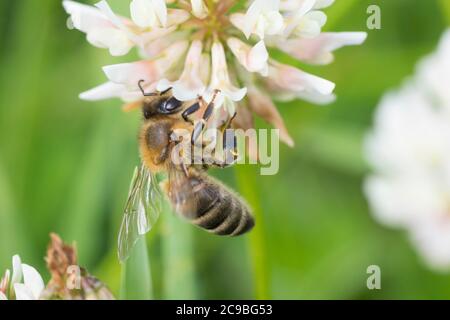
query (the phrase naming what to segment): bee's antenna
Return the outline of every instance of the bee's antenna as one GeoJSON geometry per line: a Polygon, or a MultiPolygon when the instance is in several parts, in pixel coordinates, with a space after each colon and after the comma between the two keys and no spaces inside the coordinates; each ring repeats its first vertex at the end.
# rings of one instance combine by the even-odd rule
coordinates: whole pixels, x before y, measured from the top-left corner
{"type": "Polygon", "coordinates": [[[156,96],[158,94],[154,93],[145,93],[145,91],[142,85],[145,81],[146,80],[141,80],[138,82],[138,86],[142,93],[144,97],[156,96]]]}

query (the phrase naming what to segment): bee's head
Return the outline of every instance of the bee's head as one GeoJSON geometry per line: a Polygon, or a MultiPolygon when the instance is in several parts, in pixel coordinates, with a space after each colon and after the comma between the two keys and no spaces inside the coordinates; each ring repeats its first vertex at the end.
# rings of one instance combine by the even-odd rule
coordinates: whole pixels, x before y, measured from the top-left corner
{"type": "Polygon", "coordinates": [[[143,115],[146,120],[158,115],[171,115],[179,112],[182,108],[183,103],[171,95],[171,89],[158,93],[146,93],[142,87],[142,81],[139,82],[139,87],[146,98],[143,105],[143,115]]]}
{"type": "Polygon", "coordinates": [[[159,115],[170,115],[175,114],[181,111],[182,106],[182,102],[178,100],[172,96],[159,96],[144,102],[143,109],[143,115],[146,120],[159,115]]]}

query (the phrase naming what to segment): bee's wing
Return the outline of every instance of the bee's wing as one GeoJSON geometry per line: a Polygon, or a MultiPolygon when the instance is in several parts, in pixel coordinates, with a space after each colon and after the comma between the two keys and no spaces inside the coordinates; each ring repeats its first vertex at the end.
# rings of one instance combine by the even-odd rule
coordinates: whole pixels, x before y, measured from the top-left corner
{"type": "Polygon", "coordinates": [[[195,180],[189,178],[185,172],[179,168],[174,165],[170,165],[168,172],[168,195],[171,201],[174,211],[179,215],[190,220],[195,219],[197,214],[196,195],[195,180]]]}
{"type": "Polygon", "coordinates": [[[124,215],[119,234],[118,245],[119,260],[124,261],[129,257],[131,250],[138,240],[140,236],[144,235],[149,232],[156,222],[161,212],[163,197],[156,178],[142,163],[141,166],[135,169],[134,175],[132,180],[128,197],[124,211],[124,215]]]}

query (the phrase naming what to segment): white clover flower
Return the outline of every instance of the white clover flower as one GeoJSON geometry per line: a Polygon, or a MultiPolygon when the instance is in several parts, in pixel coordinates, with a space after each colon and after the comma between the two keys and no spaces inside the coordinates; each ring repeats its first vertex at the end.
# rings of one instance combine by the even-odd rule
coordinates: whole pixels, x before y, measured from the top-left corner
{"type": "Polygon", "coordinates": [[[153,27],[151,28],[165,27],[167,26],[168,18],[168,14],[166,5],[165,0],[133,0],[130,6],[130,10],[132,19],[139,27],[146,28],[153,27]]]}
{"type": "Polygon", "coordinates": [[[200,19],[205,19],[208,15],[208,9],[203,0],[191,0],[192,8],[192,14],[196,17],[200,19]]]}
{"type": "Polygon", "coordinates": [[[159,83],[157,89],[160,91],[164,91],[170,88],[173,90],[173,95],[182,101],[186,101],[193,100],[199,96],[203,96],[206,90],[206,86],[202,77],[201,68],[203,67],[202,62],[202,53],[203,43],[198,40],[193,41],[186,57],[184,69],[179,79],[173,82],[167,79],[162,79],[159,83]]]}
{"type": "Polygon", "coordinates": [[[36,269],[26,264],[22,264],[20,257],[16,255],[12,258],[13,270],[12,277],[10,277],[10,270],[6,271],[4,276],[0,282],[0,300],[6,300],[10,297],[15,297],[16,300],[38,300],[43,292],[45,286],[42,278],[36,269]]]}
{"type": "MultiPolygon", "coordinates": [[[[236,122],[249,124],[249,110],[254,111],[256,93],[265,92],[264,100],[269,99],[267,94],[276,99],[290,100],[300,98],[316,103],[328,103],[334,100],[334,84],[293,67],[281,64],[270,57],[267,47],[275,47],[307,63],[326,64],[333,61],[332,52],[342,46],[362,44],[367,34],[360,32],[332,33],[320,33],[327,16],[320,10],[332,4],[333,0],[263,0],[243,1],[246,5],[245,12],[235,12],[231,10],[238,1],[234,0],[193,0],[189,1],[133,0],[130,5],[131,19],[115,15],[105,1],[99,2],[95,7],[83,5],[73,1],[64,0],[63,4],[70,17],[74,27],[87,34],[88,41],[95,46],[108,49],[112,55],[125,55],[135,46],[143,61],[108,66],[103,69],[109,82],[81,94],[81,99],[96,100],[117,97],[128,103],[127,108],[137,107],[144,100],[137,83],[143,79],[145,90],[152,91],[172,88],[175,98],[184,101],[194,100],[199,96],[209,102],[216,93],[215,111],[209,125],[222,122],[224,117],[231,117],[237,112],[236,122]],[[252,94],[246,95],[250,87],[252,94]]],[[[272,104],[264,103],[267,109],[257,108],[266,120],[283,131],[284,142],[292,143],[277,110],[272,104]]]]}
{"type": "Polygon", "coordinates": [[[8,300],[7,296],[6,294],[8,293],[10,280],[10,271],[11,270],[7,269],[3,277],[3,278],[0,279],[0,300],[8,300]]]}
{"type": "Polygon", "coordinates": [[[431,267],[438,269],[450,269],[450,263],[450,101],[448,94],[450,79],[450,31],[446,32],[437,51],[420,63],[417,75],[406,83],[399,91],[387,94],[381,102],[376,113],[374,129],[368,135],[365,149],[367,158],[374,169],[374,173],[366,179],[365,191],[375,217],[381,222],[387,225],[408,230],[414,244],[431,267]]]}
{"type": "Polygon", "coordinates": [[[284,32],[286,37],[288,37],[293,34],[298,37],[303,38],[316,38],[321,32],[322,27],[324,26],[327,20],[326,14],[322,11],[318,10],[327,7],[333,3],[333,1],[302,0],[299,1],[285,1],[282,9],[286,14],[286,27],[284,32]]]}
{"type": "MultiPolygon", "coordinates": [[[[235,102],[240,101],[244,98],[247,92],[247,88],[238,88],[233,85],[230,79],[227,61],[226,62],[225,50],[223,46],[220,42],[215,42],[212,47],[211,52],[212,64],[210,90],[220,90],[220,96],[224,99],[228,99],[235,102]]],[[[220,98],[215,102],[219,106],[222,104],[220,98]]],[[[229,113],[234,115],[234,110],[229,113]]]]}
{"type": "Polygon", "coordinates": [[[248,9],[246,14],[237,13],[232,15],[231,18],[232,23],[244,33],[248,39],[253,34],[257,35],[261,40],[267,35],[274,35],[281,34],[284,29],[284,19],[280,11],[280,0],[254,0],[248,9]]]}

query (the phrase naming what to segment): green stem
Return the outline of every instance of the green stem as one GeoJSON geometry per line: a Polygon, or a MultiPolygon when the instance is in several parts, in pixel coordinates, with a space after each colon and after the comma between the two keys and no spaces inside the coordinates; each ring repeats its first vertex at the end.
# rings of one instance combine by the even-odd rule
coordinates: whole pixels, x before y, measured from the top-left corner
{"type": "Polygon", "coordinates": [[[181,219],[173,213],[168,203],[165,203],[165,208],[162,215],[163,222],[162,237],[163,280],[163,295],[164,299],[184,299],[192,300],[198,298],[195,273],[195,269],[193,255],[193,227],[181,219]]]}
{"type": "Polygon", "coordinates": [[[147,245],[145,237],[141,237],[133,248],[129,259],[122,265],[122,281],[120,298],[126,300],[149,300],[153,298],[152,291],[152,286],[149,260],[148,256],[147,245]]]}
{"type": "Polygon", "coordinates": [[[441,6],[442,13],[447,24],[450,25],[450,1],[448,0],[439,0],[440,8],[441,6]]]}
{"type": "Polygon", "coordinates": [[[257,190],[256,179],[257,174],[254,168],[249,166],[240,165],[235,168],[236,177],[240,191],[242,195],[252,207],[256,222],[255,228],[250,232],[249,239],[249,245],[253,271],[253,276],[255,295],[256,299],[270,299],[270,274],[266,251],[264,220],[263,219],[262,209],[259,202],[259,198],[257,190]]]}

